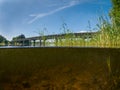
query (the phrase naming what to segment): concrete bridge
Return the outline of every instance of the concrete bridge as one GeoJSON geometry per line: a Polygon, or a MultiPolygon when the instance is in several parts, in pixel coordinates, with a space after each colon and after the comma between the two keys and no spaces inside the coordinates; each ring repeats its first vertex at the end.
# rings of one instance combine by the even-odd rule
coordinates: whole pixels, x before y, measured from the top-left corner
{"type": "Polygon", "coordinates": [[[39,45],[42,46],[42,43],[44,47],[45,45],[45,41],[48,39],[54,39],[57,44],[58,40],[58,39],[73,38],[73,37],[76,38],[81,38],[86,39],[87,38],[91,38],[96,34],[99,32],[83,32],[81,33],[75,33],[61,34],[48,35],[40,36],[30,37],[22,39],[19,39],[11,41],[12,43],[12,45],[17,46],[31,46],[31,42],[33,42],[33,46],[36,46],[36,41],[39,40],[39,45]]]}

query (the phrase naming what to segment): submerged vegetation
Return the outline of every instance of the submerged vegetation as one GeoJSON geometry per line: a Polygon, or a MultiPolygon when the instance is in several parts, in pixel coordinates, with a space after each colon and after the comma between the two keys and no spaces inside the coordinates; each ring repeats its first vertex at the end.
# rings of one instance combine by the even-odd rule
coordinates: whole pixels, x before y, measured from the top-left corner
{"type": "Polygon", "coordinates": [[[21,48],[15,48],[1,49],[0,52],[0,90],[119,90],[120,88],[120,64],[119,66],[120,60],[119,61],[120,56],[119,54],[120,50],[120,49],[112,48],[76,48],[78,47],[72,48],[60,48],[55,47],[51,48],[21,48]]]}

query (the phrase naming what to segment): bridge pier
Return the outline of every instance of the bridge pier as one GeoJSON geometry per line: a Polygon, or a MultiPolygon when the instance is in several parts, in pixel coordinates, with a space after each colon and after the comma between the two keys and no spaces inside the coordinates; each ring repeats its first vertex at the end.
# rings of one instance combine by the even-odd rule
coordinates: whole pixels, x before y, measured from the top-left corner
{"type": "Polygon", "coordinates": [[[28,44],[26,45],[31,46],[31,40],[28,40],[28,44]]]}
{"type": "Polygon", "coordinates": [[[11,44],[13,46],[15,46],[15,41],[12,41],[11,44]]]}
{"type": "Polygon", "coordinates": [[[55,46],[58,46],[58,38],[55,38],[55,46]]]}
{"type": "Polygon", "coordinates": [[[44,39],[43,42],[43,46],[45,46],[46,39],[44,39]]]}
{"type": "Polygon", "coordinates": [[[39,43],[40,48],[42,46],[42,42],[40,38],[39,43]]]}
{"type": "Polygon", "coordinates": [[[25,46],[25,40],[22,41],[22,46],[25,46]]]}
{"type": "Polygon", "coordinates": [[[36,42],[36,40],[33,40],[33,46],[35,46],[36,42]]]}

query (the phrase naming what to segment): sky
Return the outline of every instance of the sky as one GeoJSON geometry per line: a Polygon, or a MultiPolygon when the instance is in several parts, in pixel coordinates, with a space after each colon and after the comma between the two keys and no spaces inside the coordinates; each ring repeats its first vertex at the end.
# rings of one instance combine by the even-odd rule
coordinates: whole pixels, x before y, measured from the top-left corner
{"type": "Polygon", "coordinates": [[[96,30],[96,24],[98,24],[99,23],[98,18],[99,17],[102,15],[104,16],[108,16],[108,14],[112,6],[110,0],[0,0],[0,35],[2,35],[8,39],[8,40],[12,40],[12,38],[21,34],[23,34],[27,37],[31,37],[38,36],[39,34],[44,32],[44,34],[56,34],[63,33],[63,23],[67,24],[66,25],[66,28],[73,32],[80,32],[85,31],[96,30]]]}

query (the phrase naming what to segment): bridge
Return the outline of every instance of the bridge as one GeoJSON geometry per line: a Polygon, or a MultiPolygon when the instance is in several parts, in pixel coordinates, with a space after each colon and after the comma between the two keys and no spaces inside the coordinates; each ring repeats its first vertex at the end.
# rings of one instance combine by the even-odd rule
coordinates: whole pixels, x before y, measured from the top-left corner
{"type": "Polygon", "coordinates": [[[83,38],[84,39],[91,38],[96,34],[99,32],[82,32],[80,33],[74,33],[60,34],[47,35],[41,36],[30,37],[22,39],[19,39],[11,41],[12,45],[15,46],[31,46],[31,42],[33,42],[33,46],[36,46],[36,41],[39,40],[39,46],[42,46],[42,43],[44,47],[45,45],[45,41],[48,39],[54,39],[57,44],[59,38],[60,39],[64,39],[68,37],[69,38],[74,38],[72,37],[77,38],[83,38]],[[27,45],[26,43],[27,41],[27,45]]]}

